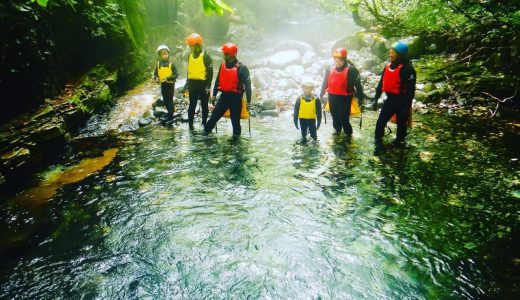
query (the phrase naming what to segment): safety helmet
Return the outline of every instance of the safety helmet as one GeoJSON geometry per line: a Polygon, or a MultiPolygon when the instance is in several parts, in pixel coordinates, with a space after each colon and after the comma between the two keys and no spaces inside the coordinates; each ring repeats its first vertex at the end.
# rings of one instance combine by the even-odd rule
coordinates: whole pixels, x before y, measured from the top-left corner
{"type": "Polygon", "coordinates": [[[186,39],[186,44],[190,46],[197,45],[201,45],[203,44],[203,40],[201,36],[197,33],[191,33],[186,39]]]}
{"type": "Polygon", "coordinates": [[[346,58],[347,56],[347,50],[344,48],[338,48],[334,50],[333,55],[334,58],[346,58]]]}
{"type": "Polygon", "coordinates": [[[310,80],[304,80],[302,83],[302,87],[309,87],[314,88],[314,82],[310,80]]]}
{"type": "Polygon", "coordinates": [[[222,52],[231,56],[236,56],[238,51],[238,47],[235,44],[231,43],[227,43],[222,46],[222,52]]]}
{"type": "Polygon", "coordinates": [[[156,51],[159,55],[160,51],[165,50],[167,50],[169,54],[170,50],[166,45],[162,45],[158,46],[158,47],[156,51]]]}
{"type": "Polygon", "coordinates": [[[391,47],[393,49],[398,53],[402,55],[406,55],[408,52],[408,45],[405,43],[401,41],[396,41],[398,42],[393,43],[391,47]]]}

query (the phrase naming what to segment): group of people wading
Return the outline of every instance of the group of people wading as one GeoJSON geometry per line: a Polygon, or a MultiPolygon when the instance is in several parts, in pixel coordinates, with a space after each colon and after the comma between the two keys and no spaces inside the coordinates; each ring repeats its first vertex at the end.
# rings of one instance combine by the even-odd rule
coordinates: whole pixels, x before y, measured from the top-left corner
{"type": "MultiPolygon", "coordinates": [[[[205,135],[211,133],[219,119],[229,110],[233,131],[233,138],[241,135],[240,119],[243,105],[247,105],[248,111],[251,100],[251,84],[248,67],[237,59],[238,47],[232,43],[227,43],[222,46],[223,58],[212,91],[211,86],[213,75],[213,63],[211,58],[203,48],[203,39],[198,33],[187,36],[186,43],[190,48],[187,71],[187,82],[180,92],[189,91],[188,121],[190,130],[195,129],[193,124],[197,100],[201,101],[202,121],[205,135]],[[209,119],[208,103],[211,98],[214,108],[209,119]],[[242,100],[245,92],[246,103],[242,100]]],[[[347,49],[339,48],[333,52],[334,64],[326,72],[322,83],[320,98],[313,94],[314,82],[306,81],[302,83],[303,92],[296,100],[294,110],[294,125],[301,129],[302,139],[306,139],[307,133],[315,140],[321,123],[322,107],[327,106],[331,113],[333,126],[336,135],[343,131],[349,138],[353,132],[349,119],[353,100],[363,104],[364,94],[359,71],[351,61],[347,59],[347,49]]],[[[385,126],[392,116],[396,116],[397,132],[394,142],[396,146],[404,145],[407,129],[407,125],[410,121],[411,106],[415,91],[416,74],[412,64],[407,58],[408,46],[400,41],[393,44],[389,52],[390,61],[384,68],[372,102],[373,109],[377,111],[378,100],[383,92],[387,95],[376,123],[375,138],[376,147],[381,147],[385,126]]],[[[168,46],[160,45],[157,50],[159,60],[155,68],[154,77],[161,86],[161,93],[168,113],[161,121],[168,121],[172,119],[174,110],[173,99],[175,84],[178,74],[176,68],[169,58],[168,46]]]]}

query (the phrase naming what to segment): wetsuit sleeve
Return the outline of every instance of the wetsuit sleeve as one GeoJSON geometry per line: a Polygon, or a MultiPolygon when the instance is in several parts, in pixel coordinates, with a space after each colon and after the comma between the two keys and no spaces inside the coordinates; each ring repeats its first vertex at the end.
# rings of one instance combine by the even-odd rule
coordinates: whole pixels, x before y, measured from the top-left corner
{"type": "Polygon", "coordinates": [[[316,107],[317,119],[317,127],[320,127],[322,115],[322,107],[321,102],[319,98],[316,98],[316,104],[315,102],[316,107]]]}
{"type": "Polygon", "coordinates": [[[383,72],[381,76],[380,80],[377,87],[376,88],[375,97],[374,95],[374,100],[375,100],[379,99],[382,94],[382,85],[384,73],[384,69],[383,72]]]}
{"type": "Polygon", "coordinates": [[[214,84],[213,93],[213,97],[215,97],[216,96],[218,92],[219,81],[220,71],[220,67],[214,84]]]}
{"type": "Polygon", "coordinates": [[[213,71],[214,73],[213,66],[213,61],[211,57],[205,51],[204,53],[203,59],[206,69],[206,88],[209,89],[210,89],[212,80],[213,78],[213,71]]]}
{"type": "Polygon", "coordinates": [[[170,79],[175,80],[178,78],[178,73],[176,68],[174,64],[172,62],[170,68],[171,68],[172,74],[170,77],[170,79]]]}
{"type": "Polygon", "coordinates": [[[298,97],[295,103],[294,108],[294,112],[293,116],[295,127],[298,128],[298,120],[300,105],[300,97],[298,97]]]}
{"type": "Polygon", "coordinates": [[[155,65],[154,74],[154,79],[158,79],[159,78],[158,73],[158,64],[155,65]]]}
{"type": "Polygon", "coordinates": [[[402,70],[401,71],[400,76],[401,80],[405,86],[406,94],[405,93],[405,98],[411,103],[414,97],[416,86],[416,74],[415,70],[410,62],[408,62],[408,63],[404,65],[402,70]]]}
{"type": "Polygon", "coordinates": [[[248,68],[244,65],[240,65],[239,70],[239,80],[244,86],[246,95],[247,103],[251,103],[251,98],[252,92],[250,76],[248,68]]]}
{"type": "Polygon", "coordinates": [[[330,72],[330,71],[328,68],[327,71],[325,73],[324,79],[322,83],[320,94],[319,98],[322,99],[326,91],[327,87],[328,80],[330,72]]]}
{"type": "Polygon", "coordinates": [[[349,78],[352,78],[354,87],[355,89],[355,94],[359,101],[359,103],[363,103],[364,95],[363,88],[361,83],[360,74],[358,70],[355,66],[352,65],[352,68],[349,68],[349,78]]]}

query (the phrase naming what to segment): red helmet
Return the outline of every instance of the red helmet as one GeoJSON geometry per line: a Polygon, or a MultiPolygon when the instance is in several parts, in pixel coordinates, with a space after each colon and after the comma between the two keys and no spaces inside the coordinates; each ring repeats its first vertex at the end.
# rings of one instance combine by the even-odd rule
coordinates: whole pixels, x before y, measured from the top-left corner
{"type": "Polygon", "coordinates": [[[231,56],[236,56],[238,51],[238,47],[235,44],[231,43],[227,43],[222,46],[222,52],[231,56]]]}
{"type": "Polygon", "coordinates": [[[203,40],[201,36],[197,33],[191,33],[186,39],[186,44],[190,46],[197,45],[201,45],[203,44],[203,40]]]}
{"type": "Polygon", "coordinates": [[[338,48],[334,50],[333,55],[334,58],[346,58],[347,56],[347,50],[344,48],[338,48]]]}

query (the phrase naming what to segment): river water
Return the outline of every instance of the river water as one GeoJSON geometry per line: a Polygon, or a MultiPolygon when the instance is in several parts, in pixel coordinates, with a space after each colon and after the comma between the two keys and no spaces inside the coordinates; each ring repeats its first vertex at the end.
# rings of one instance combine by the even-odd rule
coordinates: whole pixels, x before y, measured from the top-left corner
{"type": "MultiPolygon", "coordinates": [[[[251,135],[247,121],[242,121],[243,138],[232,140],[229,120],[220,121],[216,135],[204,136],[199,125],[192,134],[184,123],[172,128],[157,125],[78,139],[52,168],[41,174],[34,186],[11,196],[1,208],[0,235],[5,255],[0,261],[0,299],[74,298],[133,299],[209,298],[378,299],[515,298],[519,292],[519,186],[517,136],[502,133],[498,123],[478,123],[465,119],[427,114],[415,116],[407,148],[401,149],[388,145],[382,153],[374,156],[373,137],[376,112],[365,112],[361,129],[357,119],[353,119],[354,133],[352,139],[332,135],[331,116],[318,132],[318,142],[302,144],[289,112],[277,118],[251,118],[251,135]]],[[[144,85],[129,94],[150,104],[155,86],[144,85]]],[[[110,117],[121,108],[116,107],[99,126],[111,128],[110,117]]]]}

